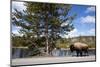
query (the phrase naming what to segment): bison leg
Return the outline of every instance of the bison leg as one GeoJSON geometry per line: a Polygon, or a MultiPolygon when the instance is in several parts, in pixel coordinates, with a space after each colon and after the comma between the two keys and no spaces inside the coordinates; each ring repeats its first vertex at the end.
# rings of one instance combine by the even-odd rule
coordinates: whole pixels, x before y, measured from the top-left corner
{"type": "Polygon", "coordinates": [[[79,54],[79,51],[78,50],[76,52],[78,58],[79,54]]]}
{"type": "Polygon", "coordinates": [[[88,56],[88,50],[86,49],[83,50],[85,56],[88,56]]]}
{"type": "Polygon", "coordinates": [[[85,53],[86,56],[88,56],[88,50],[86,50],[85,53]]]}
{"type": "Polygon", "coordinates": [[[77,56],[83,56],[82,51],[80,50],[76,50],[77,56]]]}
{"type": "Polygon", "coordinates": [[[80,51],[80,56],[83,56],[82,51],[80,51]]]}

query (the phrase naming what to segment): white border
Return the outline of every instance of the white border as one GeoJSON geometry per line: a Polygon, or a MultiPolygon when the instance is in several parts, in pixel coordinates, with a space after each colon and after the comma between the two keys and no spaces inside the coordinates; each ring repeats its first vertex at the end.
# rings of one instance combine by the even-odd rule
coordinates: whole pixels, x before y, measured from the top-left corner
{"type": "MultiPolygon", "coordinates": [[[[10,0],[1,0],[0,3],[0,66],[3,67],[9,67],[10,61],[10,0]]],[[[100,4],[99,6],[100,0],[39,0],[37,1],[43,2],[53,2],[60,3],[75,4],[81,4],[92,5],[96,5],[97,9],[97,19],[96,17],[97,21],[97,28],[96,26],[97,30],[97,46],[96,44],[97,48],[97,62],[91,62],[77,63],[60,64],[46,65],[32,66],[22,66],[25,67],[50,67],[54,66],[55,67],[67,67],[65,66],[70,67],[77,67],[75,66],[80,67],[98,67],[98,66],[100,63],[100,51],[99,53],[100,49],[100,4]]],[[[32,0],[30,0],[30,1],[34,1],[32,0]]],[[[35,1],[36,1],[38,0],[34,0],[35,1]]]]}

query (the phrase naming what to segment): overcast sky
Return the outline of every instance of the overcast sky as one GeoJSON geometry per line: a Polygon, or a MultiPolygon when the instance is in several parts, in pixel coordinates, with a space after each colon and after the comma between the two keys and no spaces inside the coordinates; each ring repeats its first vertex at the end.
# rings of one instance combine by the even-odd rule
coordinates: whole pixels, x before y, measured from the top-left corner
{"type": "MultiPolygon", "coordinates": [[[[96,24],[95,19],[95,8],[96,7],[92,6],[87,5],[89,6],[85,5],[72,5],[72,9],[70,10],[69,15],[73,15],[75,12],[77,15],[77,16],[73,22],[75,29],[72,31],[68,33],[70,34],[63,36],[66,37],[72,37],[81,36],[79,35],[84,36],[95,36],[95,22],[96,24]]],[[[12,11],[14,11],[14,7],[15,8],[21,11],[24,9],[25,11],[25,5],[24,7],[23,2],[12,2],[12,11]]],[[[19,35],[18,30],[21,28],[19,27],[12,26],[12,32],[18,35],[19,35]]]]}

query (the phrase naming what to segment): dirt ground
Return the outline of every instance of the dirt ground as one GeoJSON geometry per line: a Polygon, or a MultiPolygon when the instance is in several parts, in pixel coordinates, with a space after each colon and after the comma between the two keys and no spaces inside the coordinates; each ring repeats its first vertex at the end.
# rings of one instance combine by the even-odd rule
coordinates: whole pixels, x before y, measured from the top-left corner
{"type": "Polygon", "coordinates": [[[16,59],[12,59],[11,61],[11,65],[15,66],[18,65],[30,65],[43,64],[56,63],[63,63],[67,62],[65,63],[74,62],[78,62],[91,61],[95,61],[96,60],[95,56],[86,56],[82,57],[39,57],[35,58],[37,57],[33,58],[35,57],[31,58],[26,58],[16,59]]]}

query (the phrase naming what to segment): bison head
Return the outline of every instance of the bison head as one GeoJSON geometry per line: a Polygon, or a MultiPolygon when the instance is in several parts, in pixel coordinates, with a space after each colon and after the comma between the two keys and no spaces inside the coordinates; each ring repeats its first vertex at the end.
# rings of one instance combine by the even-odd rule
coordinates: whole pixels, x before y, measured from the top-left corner
{"type": "Polygon", "coordinates": [[[74,45],[72,43],[70,46],[70,51],[73,52],[74,50],[74,45]]]}

